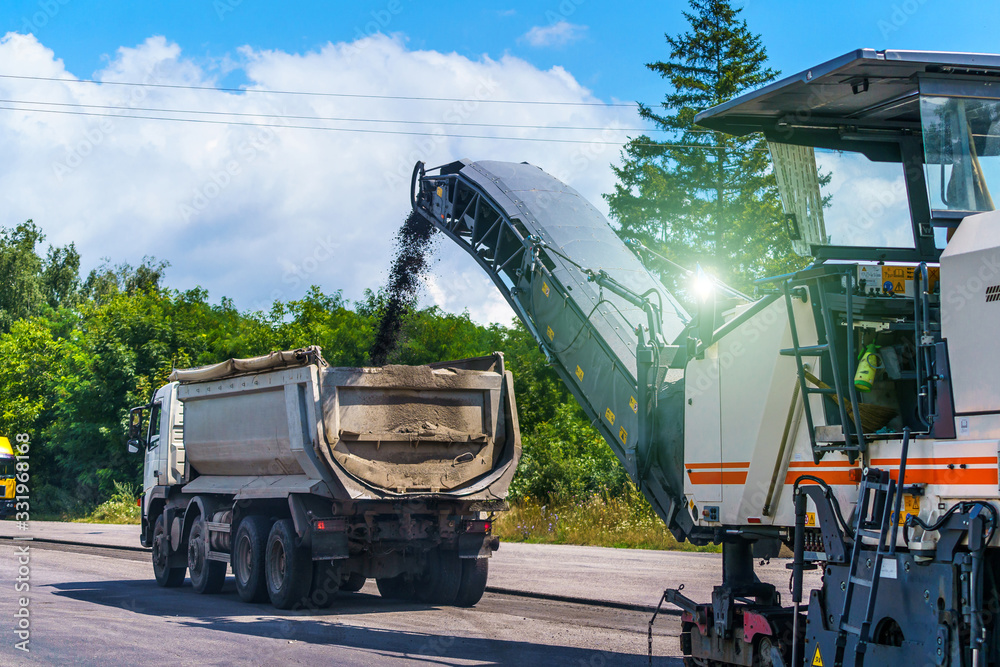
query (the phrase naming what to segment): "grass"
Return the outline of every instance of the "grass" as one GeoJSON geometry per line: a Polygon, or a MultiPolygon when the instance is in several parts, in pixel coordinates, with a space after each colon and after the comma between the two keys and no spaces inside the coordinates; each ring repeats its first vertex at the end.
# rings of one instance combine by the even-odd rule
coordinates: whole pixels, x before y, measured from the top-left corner
{"type": "Polygon", "coordinates": [[[114,481],[115,491],[110,498],[99,505],[89,515],[72,520],[76,522],[89,523],[122,524],[139,524],[141,520],[141,508],[135,503],[140,491],[139,487],[128,482],[122,483],[114,481]]]}
{"type": "Polygon", "coordinates": [[[594,495],[584,501],[543,503],[528,497],[511,504],[511,510],[500,514],[494,522],[494,534],[506,541],[545,544],[566,544],[626,548],[703,552],[719,552],[718,546],[697,547],[686,542],[678,542],[670,533],[640,492],[631,483],[622,496],[594,495]]]}

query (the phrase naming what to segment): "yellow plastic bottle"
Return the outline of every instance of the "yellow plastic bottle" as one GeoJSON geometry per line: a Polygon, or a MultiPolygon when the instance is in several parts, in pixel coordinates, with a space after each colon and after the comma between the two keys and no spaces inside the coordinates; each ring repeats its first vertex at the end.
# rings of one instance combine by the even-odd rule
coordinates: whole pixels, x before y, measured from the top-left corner
{"type": "Polygon", "coordinates": [[[860,355],[857,370],[854,379],[854,383],[857,390],[864,392],[868,392],[872,390],[875,381],[876,371],[881,365],[880,360],[876,352],[878,347],[873,343],[868,345],[864,352],[860,355]]]}

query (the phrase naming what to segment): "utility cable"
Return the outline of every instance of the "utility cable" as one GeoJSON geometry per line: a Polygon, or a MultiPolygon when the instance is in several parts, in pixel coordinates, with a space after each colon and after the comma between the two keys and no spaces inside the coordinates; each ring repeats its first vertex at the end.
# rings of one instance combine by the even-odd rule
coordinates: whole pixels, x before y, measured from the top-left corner
{"type": "MultiPolygon", "coordinates": [[[[49,109],[37,109],[18,107],[0,106],[0,110],[68,115],[117,118],[222,125],[348,132],[410,136],[434,136],[438,137],[554,143],[619,146],[625,146],[623,142],[596,140],[572,139],[563,139],[547,137],[514,137],[392,130],[298,125],[274,123],[258,123],[238,121],[195,118],[178,118],[132,114],[121,114],[49,109]]],[[[664,150],[684,150],[688,149],[703,150],[715,150],[722,147],[716,147],[692,144],[691,145],[642,143],[631,145],[641,147],[660,148],[664,150]]]]}
{"type": "Polygon", "coordinates": [[[671,130],[628,127],[595,127],[508,124],[440,121],[426,121],[402,119],[380,119],[297,115],[207,110],[156,108],[115,105],[105,105],[9,99],[0,99],[1,104],[22,104],[69,107],[91,109],[192,114],[297,120],[372,123],[390,123],[424,125],[439,125],[485,127],[512,129],[575,130],[586,131],[604,131],[667,132],[671,130]]]}
{"type": "Polygon", "coordinates": [[[580,102],[532,100],[482,99],[390,95],[324,92],[316,91],[296,91],[241,88],[141,82],[107,81],[86,79],[0,74],[0,78],[23,80],[47,81],[78,84],[82,83],[171,89],[202,90],[221,92],[270,94],[375,99],[445,102],[476,102],[490,104],[514,104],[554,106],[619,107],[637,108],[639,104],[634,102],[626,103],[580,102]]]}

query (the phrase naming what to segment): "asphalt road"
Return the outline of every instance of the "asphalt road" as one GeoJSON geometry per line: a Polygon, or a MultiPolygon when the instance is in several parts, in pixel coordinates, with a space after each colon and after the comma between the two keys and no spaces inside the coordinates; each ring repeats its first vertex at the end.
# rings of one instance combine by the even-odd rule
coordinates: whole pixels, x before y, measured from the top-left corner
{"type": "MultiPolygon", "coordinates": [[[[0,539],[0,664],[176,664],[409,665],[634,665],[646,664],[648,608],[656,605],[664,587],[685,583],[685,594],[707,601],[722,570],[718,555],[539,545],[503,544],[491,563],[490,591],[474,609],[458,609],[381,600],[372,581],[359,593],[342,595],[330,610],[281,612],[266,604],[252,605],[239,601],[231,575],[221,595],[197,595],[187,582],[181,589],[161,589],[154,583],[148,553],[108,548],[138,545],[136,527],[35,523],[26,534],[37,539],[58,539],[106,546],[93,548],[38,542],[30,544],[30,654],[15,649],[20,593],[15,591],[20,543],[0,539]]],[[[679,665],[679,617],[668,614],[656,622],[654,641],[656,664],[679,665]]],[[[785,591],[788,577],[782,563],[775,561],[758,571],[785,591]]],[[[0,522],[0,537],[22,536],[11,522],[0,522]]]]}

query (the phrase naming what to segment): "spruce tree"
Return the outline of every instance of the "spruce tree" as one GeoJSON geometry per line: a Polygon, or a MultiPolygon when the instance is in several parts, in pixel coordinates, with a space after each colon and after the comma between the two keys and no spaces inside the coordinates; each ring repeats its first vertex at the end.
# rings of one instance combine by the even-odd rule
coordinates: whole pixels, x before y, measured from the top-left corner
{"type": "Polygon", "coordinates": [[[635,238],[690,269],[697,263],[735,287],[750,288],[754,279],[800,265],[783,230],[783,215],[766,143],[759,133],[740,138],[696,127],[693,120],[697,113],[772,81],[779,73],[767,66],[767,56],[759,35],[752,33],[730,0],[689,0],[691,11],[683,13],[691,28],[679,36],[666,35],[671,59],[645,65],[668,81],[670,88],[661,105],[655,109],[640,103],[639,116],[665,131],[666,139],[656,140],[644,135],[632,139],[623,149],[623,166],[613,168],[618,178],[614,192],[605,196],[621,237],[635,238]]]}

